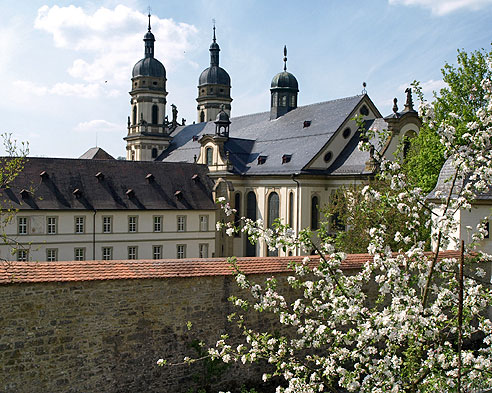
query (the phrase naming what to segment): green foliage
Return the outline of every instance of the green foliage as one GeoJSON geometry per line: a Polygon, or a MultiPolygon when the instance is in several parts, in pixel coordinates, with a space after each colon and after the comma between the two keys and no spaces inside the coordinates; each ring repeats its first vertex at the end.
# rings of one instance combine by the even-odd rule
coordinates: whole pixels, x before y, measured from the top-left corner
{"type": "MultiPolygon", "coordinates": [[[[481,85],[481,81],[486,78],[492,78],[492,73],[487,64],[487,57],[492,55],[492,50],[488,53],[483,49],[479,51],[474,51],[469,54],[463,50],[458,50],[457,66],[446,63],[441,71],[447,87],[441,89],[438,93],[434,92],[434,103],[435,123],[422,126],[419,135],[412,140],[412,147],[407,158],[404,169],[412,183],[426,192],[430,192],[436,184],[440,170],[444,162],[444,149],[437,132],[435,124],[445,123],[455,128],[459,146],[462,142],[459,137],[465,133],[467,124],[477,120],[476,111],[486,105],[485,91],[481,85]]],[[[413,87],[422,102],[424,98],[419,83],[415,81],[413,87]]]]}
{"type": "MultiPolygon", "coordinates": [[[[336,248],[350,254],[357,253],[366,253],[372,237],[368,229],[378,225],[384,225],[386,229],[384,241],[394,250],[407,250],[410,244],[414,244],[419,241],[425,242],[426,248],[430,248],[430,221],[428,226],[422,226],[416,231],[408,227],[407,223],[409,211],[405,210],[400,211],[395,205],[394,200],[396,194],[388,182],[380,179],[371,180],[368,187],[361,185],[348,186],[339,188],[334,194],[325,210],[327,221],[321,228],[322,238],[327,239],[327,232],[333,237],[336,248]],[[371,192],[363,192],[370,187],[371,192]]],[[[414,203],[412,209],[422,217],[427,213],[424,207],[414,203]]]]}

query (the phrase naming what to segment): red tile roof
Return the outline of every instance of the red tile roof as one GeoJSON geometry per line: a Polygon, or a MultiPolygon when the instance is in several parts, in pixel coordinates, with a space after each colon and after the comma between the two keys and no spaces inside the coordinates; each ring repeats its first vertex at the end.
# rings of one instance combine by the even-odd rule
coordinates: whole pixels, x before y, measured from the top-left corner
{"type": "MultiPolygon", "coordinates": [[[[132,279],[145,279],[231,275],[232,271],[231,265],[226,258],[210,258],[206,259],[150,260],[74,261],[40,262],[0,262],[0,284],[44,282],[57,282],[132,279]]],[[[303,257],[245,257],[237,259],[238,265],[245,274],[268,274],[290,272],[288,265],[290,261],[297,262],[302,261],[303,257]]],[[[371,257],[367,254],[350,254],[342,263],[342,270],[360,269],[371,257]]],[[[440,254],[442,258],[459,257],[459,251],[447,251],[440,254]]],[[[315,256],[311,258],[314,264],[317,259],[315,256]]]]}

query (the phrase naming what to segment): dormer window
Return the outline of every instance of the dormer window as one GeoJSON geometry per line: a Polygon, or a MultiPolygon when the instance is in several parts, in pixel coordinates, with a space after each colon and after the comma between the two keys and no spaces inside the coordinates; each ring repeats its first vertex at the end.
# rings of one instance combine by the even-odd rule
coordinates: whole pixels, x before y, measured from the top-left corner
{"type": "Polygon", "coordinates": [[[209,166],[213,165],[213,149],[211,147],[207,147],[209,148],[206,148],[206,164],[209,166]]]}
{"type": "Polygon", "coordinates": [[[258,156],[258,162],[257,160],[258,165],[262,165],[266,162],[267,156],[260,156],[262,155],[258,156]]]}
{"type": "Polygon", "coordinates": [[[282,157],[282,164],[285,164],[291,161],[291,159],[292,155],[290,154],[284,154],[282,157]]]}
{"type": "Polygon", "coordinates": [[[195,142],[199,140],[197,139],[199,139],[197,135],[194,135],[192,138],[192,140],[195,142]]]}
{"type": "Polygon", "coordinates": [[[311,121],[309,120],[305,120],[303,123],[303,128],[305,128],[310,127],[311,123],[311,121]]]}

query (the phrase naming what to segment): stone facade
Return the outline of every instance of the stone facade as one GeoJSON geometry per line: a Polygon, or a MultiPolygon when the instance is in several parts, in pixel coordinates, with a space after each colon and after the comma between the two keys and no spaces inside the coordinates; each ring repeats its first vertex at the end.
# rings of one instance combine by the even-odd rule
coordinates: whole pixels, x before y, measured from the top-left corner
{"type": "MultiPolygon", "coordinates": [[[[162,357],[174,362],[182,361],[184,356],[196,356],[196,352],[189,347],[195,338],[210,343],[232,327],[225,318],[231,311],[227,297],[237,289],[231,276],[212,277],[135,280],[119,280],[26,284],[13,284],[0,286],[0,331],[0,391],[6,393],[67,392],[187,392],[189,388],[196,386],[192,376],[203,374],[202,365],[157,368],[156,361],[162,357]],[[190,332],[186,326],[187,321],[194,323],[190,332]]],[[[221,377],[235,386],[262,375],[256,367],[243,367],[239,370],[233,366],[221,377]]]]}

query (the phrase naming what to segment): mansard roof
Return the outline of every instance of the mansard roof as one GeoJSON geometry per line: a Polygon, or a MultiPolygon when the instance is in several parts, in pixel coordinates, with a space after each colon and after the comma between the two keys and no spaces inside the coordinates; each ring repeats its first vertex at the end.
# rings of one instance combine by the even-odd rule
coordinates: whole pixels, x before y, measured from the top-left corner
{"type": "MultiPolygon", "coordinates": [[[[251,175],[266,175],[302,173],[309,173],[307,166],[343,124],[355,115],[354,111],[363,100],[375,108],[366,94],[340,99],[299,107],[274,120],[270,120],[270,112],[252,114],[231,119],[229,138],[224,145],[225,150],[230,153],[230,157],[235,173],[251,175]],[[258,165],[258,156],[266,156],[265,163],[258,165]],[[285,163],[282,159],[282,155],[291,155],[290,161],[285,163]],[[310,122],[308,127],[304,126],[306,121],[310,122]]],[[[193,162],[194,156],[199,156],[200,152],[199,138],[204,134],[215,134],[215,125],[212,121],[179,127],[175,132],[169,148],[157,158],[166,162],[193,162]]],[[[369,157],[368,152],[360,152],[357,148],[358,134],[354,132],[353,139],[340,155],[351,159],[351,168],[342,168],[343,164],[338,163],[336,168],[328,168],[322,172],[328,174],[358,174],[364,172],[365,164],[369,157]]]]}
{"type": "Polygon", "coordinates": [[[27,158],[24,168],[6,189],[0,189],[0,196],[4,201],[2,207],[24,210],[140,210],[146,209],[171,210],[204,210],[215,209],[212,193],[212,181],[207,177],[208,169],[205,165],[152,162],[141,162],[117,160],[62,159],[58,158],[27,158]]]}

